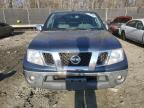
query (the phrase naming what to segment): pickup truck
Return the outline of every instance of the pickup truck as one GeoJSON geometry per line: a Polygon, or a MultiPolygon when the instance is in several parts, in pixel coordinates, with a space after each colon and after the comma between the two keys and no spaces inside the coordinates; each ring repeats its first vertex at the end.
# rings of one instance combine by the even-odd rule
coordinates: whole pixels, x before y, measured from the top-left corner
{"type": "Polygon", "coordinates": [[[24,74],[26,80],[32,87],[37,88],[42,88],[56,90],[79,90],[94,89],[92,90],[114,87],[124,82],[126,79],[128,71],[128,65],[127,58],[123,49],[119,41],[110,33],[106,29],[106,27],[100,17],[95,12],[83,11],[65,11],[63,12],[54,12],[50,14],[44,25],[38,35],[32,41],[27,49],[26,54],[24,58],[23,64],[24,74]]]}

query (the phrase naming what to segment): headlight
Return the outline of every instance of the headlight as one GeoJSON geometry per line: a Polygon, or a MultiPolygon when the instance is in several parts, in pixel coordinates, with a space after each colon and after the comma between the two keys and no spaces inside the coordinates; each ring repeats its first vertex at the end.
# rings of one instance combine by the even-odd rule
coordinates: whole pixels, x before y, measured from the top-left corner
{"type": "Polygon", "coordinates": [[[40,65],[44,65],[43,58],[41,57],[43,57],[41,53],[39,51],[35,50],[27,50],[27,60],[28,62],[40,65]]]}
{"type": "Polygon", "coordinates": [[[109,65],[120,62],[124,60],[124,53],[123,49],[115,49],[117,50],[112,50],[110,54],[110,57],[108,61],[108,65],[109,65]]]}

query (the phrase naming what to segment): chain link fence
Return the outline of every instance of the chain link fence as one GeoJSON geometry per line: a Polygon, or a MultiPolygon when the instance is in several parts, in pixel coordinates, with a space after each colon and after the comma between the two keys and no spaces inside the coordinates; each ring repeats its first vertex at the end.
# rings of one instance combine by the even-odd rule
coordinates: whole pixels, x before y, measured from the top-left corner
{"type": "MultiPolygon", "coordinates": [[[[47,18],[49,14],[53,11],[55,10],[51,10],[47,8],[42,8],[36,9],[38,8],[34,8],[32,9],[0,9],[0,21],[3,22],[10,24],[16,25],[19,24],[43,24],[47,18]],[[17,20],[21,21],[19,22],[21,23],[17,23],[17,20]]],[[[99,9],[91,10],[97,12],[101,17],[104,21],[110,20],[116,17],[117,16],[122,16],[126,15],[131,16],[134,18],[144,18],[144,11],[143,13],[144,8],[123,8],[119,9],[99,9]]]]}

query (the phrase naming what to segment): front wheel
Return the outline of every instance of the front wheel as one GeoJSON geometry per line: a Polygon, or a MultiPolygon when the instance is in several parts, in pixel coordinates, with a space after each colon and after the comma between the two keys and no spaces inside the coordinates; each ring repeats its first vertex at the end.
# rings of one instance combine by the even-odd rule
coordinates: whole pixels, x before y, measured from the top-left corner
{"type": "Polygon", "coordinates": [[[121,39],[124,40],[126,40],[125,32],[123,30],[121,34],[121,39]]]}

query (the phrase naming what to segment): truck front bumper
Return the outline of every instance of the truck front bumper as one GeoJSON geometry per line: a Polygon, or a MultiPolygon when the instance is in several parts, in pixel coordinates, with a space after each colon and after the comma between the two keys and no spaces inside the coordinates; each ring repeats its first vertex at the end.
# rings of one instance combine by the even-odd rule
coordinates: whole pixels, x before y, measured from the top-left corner
{"type": "Polygon", "coordinates": [[[120,84],[124,82],[127,76],[128,70],[124,70],[109,72],[38,72],[28,71],[24,70],[24,74],[27,81],[32,87],[37,88],[42,88],[56,90],[73,90],[90,89],[99,89],[115,87],[115,86],[120,84]],[[65,79],[61,80],[55,80],[55,76],[56,78],[57,76],[64,77],[65,75],[65,79]],[[86,79],[89,77],[91,79],[86,79]],[[93,79],[94,78],[95,76],[95,79],[93,79]],[[92,76],[92,79],[91,78],[92,76]]]}

